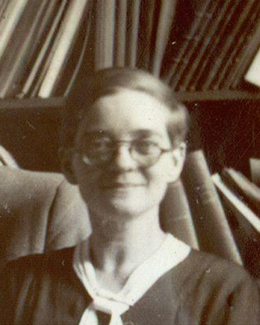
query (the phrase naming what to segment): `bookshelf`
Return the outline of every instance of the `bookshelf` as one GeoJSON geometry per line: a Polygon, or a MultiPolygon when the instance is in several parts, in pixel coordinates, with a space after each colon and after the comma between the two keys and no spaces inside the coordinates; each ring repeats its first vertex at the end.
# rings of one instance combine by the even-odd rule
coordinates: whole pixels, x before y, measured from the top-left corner
{"type": "MultiPolygon", "coordinates": [[[[197,122],[200,132],[200,145],[204,150],[206,158],[205,165],[201,165],[202,175],[209,165],[208,174],[221,171],[223,167],[233,167],[249,175],[249,157],[260,157],[260,91],[257,87],[245,82],[244,77],[252,61],[260,46],[260,2],[256,0],[187,0],[183,1],[141,0],[130,1],[124,0],[67,0],[39,1],[41,10],[49,14],[41,21],[35,14],[35,7],[31,7],[32,0],[21,0],[15,16],[22,17],[17,26],[11,21],[5,41],[0,48],[0,74],[3,78],[0,87],[0,143],[12,153],[21,167],[29,170],[52,171],[61,171],[58,152],[61,117],[69,90],[78,79],[85,77],[95,69],[113,66],[125,66],[143,68],[161,77],[170,84],[178,99],[186,104],[192,116],[197,122]],[[25,28],[19,30],[20,40],[16,45],[15,31],[26,21],[26,8],[30,10],[30,27],[28,36],[25,28]],[[30,36],[35,36],[39,42],[34,44],[30,36]],[[15,47],[8,45],[8,37],[11,42],[15,47]]],[[[221,225],[212,226],[212,219],[208,219],[208,229],[220,229],[219,234],[225,235],[221,225]]],[[[187,234],[187,225],[192,230],[188,215],[184,215],[182,226],[187,234]]],[[[186,175],[187,181],[198,174],[198,165],[186,175]]],[[[213,216],[206,197],[203,208],[209,216],[213,216]]],[[[220,248],[218,234],[215,234],[216,248],[226,251],[226,247],[220,248]]],[[[191,183],[191,189],[200,188],[201,184],[191,183]]],[[[190,233],[193,244],[197,245],[195,235],[190,233]]],[[[209,247],[213,237],[209,237],[210,242],[204,242],[205,247],[209,247]]],[[[182,192],[183,188],[171,189],[182,192]]],[[[202,227],[198,218],[198,228],[202,227]]],[[[201,217],[201,211],[197,211],[198,216],[201,217]]],[[[214,234],[205,229],[205,233],[214,234]]],[[[0,28],[3,23],[0,18],[0,28]]]]}
{"type": "MultiPolygon", "coordinates": [[[[26,123],[27,116],[37,124],[40,130],[40,119],[47,126],[47,120],[51,121],[53,137],[57,139],[57,130],[67,94],[74,82],[95,69],[107,66],[135,66],[147,69],[160,76],[171,85],[179,100],[186,103],[192,115],[198,120],[202,133],[202,139],[210,164],[214,171],[223,165],[224,159],[219,156],[226,148],[230,163],[235,161],[230,143],[245,133],[248,139],[241,141],[246,148],[250,147],[244,155],[242,144],[238,151],[245,161],[251,153],[257,153],[258,139],[255,132],[259,126],[260,94],[259,88],[244,82],[243,77],[260,46],[260,2],[256,0],[245,1],[239,0],[173,1],[169,5],[167,1],[151,0],[139,0],[131,2],[124,0],[101,1],[83,0],[66,0],[42,1],[41,7],[48,15],[41,20],[35,15],[31,0],[23,0],[13,13],[18,17],[16,22],[10,20],[10,24],[5,26],[0,19],[0,25],[7,31],[0,55],[0,75],[4,78],[8,72],[6,61],[12,68],[7,91],[0,101],[0,118],[9,120],[9,130],[14,130],[13,122],[14,116],[23,120],[23,128],[26,135],[30,124],[26,123]],[[27,32],[36,35],[40,45],[34,46],[29,58],[26,54],[31,45],[30,37],[26,33],[26,28],[20,29],[26,20],[26,12],[30,13],[30,27],[27,32]],[[23,60],[18,63],[14,49],[23,49],[23,60]],[[21,37],[28,43],[20,42],[16,43],[15,32],[18,28],[21,37]],[[27,61],[29,69],[19,69],[27,61]],[[246,131],[243,125],[243,117],[247,124],[246,131]],[[55,75],[47,71],[55,71],[55,75]],[[48,82],[48,74],[52,80],[48,82]],[[42,93],[44,98],[38,98],[42,93]],[[9,45],[16,44],[14,48],[9,45]]],[[[5,142],[10,150],[14,141],[8,141],[7,136],[0,131],[0,141],[5,142]]],[[[23,166],[30,168],[47,168],[40,166],[27,163],[23,166]]],[[[58,165],[55,161],[51,168],[56,169],[58,165]]],[[[14,9],[10,7],[9,13],[14,9]]]]}

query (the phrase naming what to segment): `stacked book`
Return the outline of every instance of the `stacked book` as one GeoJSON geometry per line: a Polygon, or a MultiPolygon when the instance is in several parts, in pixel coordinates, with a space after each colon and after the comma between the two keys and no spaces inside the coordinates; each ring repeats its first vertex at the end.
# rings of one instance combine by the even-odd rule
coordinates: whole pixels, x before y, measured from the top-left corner
{"type": "Polygon", "coordinates": [[[184,1],[174,0],[50,0],[0,0],[0,98],[17,97],[40,97],[67,96],[79,73],[86,65],[91,70],[114,66],[126,66],[143,68],[164,79],[177,91],[201,91],[238,89],[244,79],[255,84],[259,83],[259,58],[260,36],[260,2],[256,0],[210,0],[200,1],[188,0],[184,1]]]}
{"type": "Polygon", "coordinates": [[[49,97],[56,93],[59,84],[63,79],[63,95],[72,81],[78,64],[79,58],[73,72],[68,79],[63,77],[68,64],[72,65],[71,58],[71,53],[75,46],[76,40],[80,35],[82,46],[82,52],[87,43],[89,32],[90,18],[89,13],[91,8],[89,0],[9,0],[7,1],[1,0],[0,6],[0,98],[17,97],[21,98],[26,97],[49,97]]]}
{"type": "Polygon", "coordinates": [[[16,97],[20,98],[29,97],[38,97],[42,98],[67,95],[81,70],[92,70],[114,66],[144,67],[159,76],[165,51],[172,28],[175,15],[175,9],[177,1],[117,0],[12,0],[1,0],[0,5],[0,99],[16,97]]]}
{"type": "Polygon", "coordinates": [[[198,91],[227,90],[233,90],[239,88],[245,79],[259,85],[259,52],[257,53],[260,47],[260,2],[257,0],[208,0],[200,2],[196,9],[193,23],[188,33],[184,34],[179,51],[173,59],[172,65],[166,75],[166,79],[173,87],[177,91],[187,91],[191,92],[198,91]]]}
{"type": "Polygon", "coordinates": [[[241,255],[244,264],[250,271],[253,275],[259,278],[260,276],[260,262],[259,258],[260,248],[260,188],[253,183],[241,173],[231,168],[224,168],[221,174],[216,174],[212,175],[212,179],[220,194],[225,212],[237,246],[241,255]]]}
{"type": "Polygon", "coordinates": [[[203,151],[199,149],[188,154],[181,180],[170,186],[161,207],[161,220],[162,228],[190,245],[196,249],[215,254],[221,257],[231,260],[244,266],[255,278],[260,278],[260,188],[253,183],[241,173],[231,168],[224,168],[221,174],[211,174],[206,161],[203,151]]]}

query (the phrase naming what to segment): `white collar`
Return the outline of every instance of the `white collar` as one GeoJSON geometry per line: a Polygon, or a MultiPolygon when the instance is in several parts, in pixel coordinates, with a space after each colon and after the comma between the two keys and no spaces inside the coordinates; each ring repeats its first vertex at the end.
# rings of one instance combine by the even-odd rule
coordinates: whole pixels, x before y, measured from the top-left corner
{"type": "Polygon", "coordinates": [[[89,251],[89,244],[88,239],[82,242],[75,248],[73,265],[75,272],[88,293],[92,297],[93,301],[88,307],[83,314],[79,325],[98,325],[98,319],[95,311],[98,310],[111,315],[110,325],[121,325],[123,324],[120,316],[136,303],[161,276],[184,260],[189,255],[191,248],[187,245],[174,237],[168,233],[163,243],[156,252],[135,269],[129,277],[124,286],[118,293],[113,293],[99,287],[95,274],[95,270],[90,260],[89,251]]]}

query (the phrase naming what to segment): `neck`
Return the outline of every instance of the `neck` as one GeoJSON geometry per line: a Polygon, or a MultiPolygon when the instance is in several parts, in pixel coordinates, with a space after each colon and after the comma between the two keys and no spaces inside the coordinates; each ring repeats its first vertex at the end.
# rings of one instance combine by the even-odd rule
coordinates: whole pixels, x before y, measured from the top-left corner
{"type": "MultiPolygon", "coordinates": [[[[92,223],[92,234],[90,238],[90,249],[92,261],[95,268],[106,272],[121,272],[130,274],[134,269],[153,254],[160,246],[165,238],[165,234],[161,229],[159,223],[159,216],[158,209],[156,209],[136,218],[129,219],[121,217],[116,220],[113,219],[100,225],[95,225],[95,222],[92,223]]],[[[100,218],[95,218],[95,215],[91,214],[93,220],[100,220],[100,218]]],[[[105,216],[101,220],[107,220],[105,216]]]]}

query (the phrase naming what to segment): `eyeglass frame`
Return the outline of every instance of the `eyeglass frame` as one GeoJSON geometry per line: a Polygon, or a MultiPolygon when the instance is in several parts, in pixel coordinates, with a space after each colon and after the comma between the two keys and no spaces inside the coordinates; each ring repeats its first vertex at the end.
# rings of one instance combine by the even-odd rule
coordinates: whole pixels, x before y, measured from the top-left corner
{"type": "MultiPolygon", "coordinates": [[[[132,141],[128,140],[109,140],[111,145],[112,144],[118,144],[122,143],[129,144],[128,147],[128,151],[132,160],[138,163],[139,167],[144,168],[148,168],[156,164],[160,159],[163,154],[171,152],[175,149],[173,147],[166,149],[161,148],[158,144],[154,143],[154,144],[160,151],[160,152],[154,161],[149,164],[143,164],[138,161],[134,157],[131,153],[132,152],[131,148],[132,148],[134,143],[141,141],[145,141],[143,140],[136,140],[132,141]]],[[[82,149],[78,148],[74,148],[75,152],[80,155],[83,162],[87,165],[91,166],[100,167],[108,163],[112,160],[116,153],[119,148],[118,146],[117,146],[112,149],[112,148],[108,159],[102,161],[102,159],[101,158],[100,162],[95,163],[91,162],[89,158],[86,153],[84,153],[82,149]]]]}

